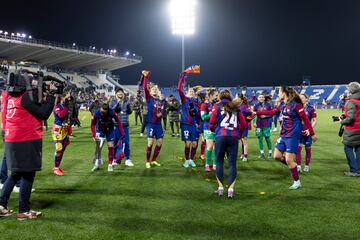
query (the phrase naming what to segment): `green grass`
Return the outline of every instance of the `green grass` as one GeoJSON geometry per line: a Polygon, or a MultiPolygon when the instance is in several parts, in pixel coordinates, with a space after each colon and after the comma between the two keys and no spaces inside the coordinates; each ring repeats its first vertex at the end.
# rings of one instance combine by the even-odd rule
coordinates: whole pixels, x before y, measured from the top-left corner
{"type": "MultiPolygon", "coordinates": [[[[310,174],[301,174],[302,189],[295,191],[288,190],[288,186],[292,183],[288,168],[274,161],[258,160],[257,142],[252,131],[250,141],[250,154],[248,163],[238,162],[238,178],[235,198],[231,200],[217,197],[214,192],[217,187],[214,174],[206,174],[201,166],[194,170],[187,170],[181,167],[182,143],[179,139],[166,136],[159,158],[162,167],[146,170],[144,162],[146,138],[138,136],[139,127],[131,126],[131,142],[132,158],[135,164],[135,168],[115,167],[114,173],[109,173],[104,169],[94,173],[90,172],[94,148],[89,127],[90,116],[87,112],[81,114],[83,128],[73,130],[76,136],[65,153],[62,165],[67,175],[63,177],[54,176],[51,171],[53,164],[53,153],[54,149],[49,132],[45,134],[43,152],[43,170],[38,173],[35,183],[36,192],[31,195],[32,208],[43,211],[45,216],[37,220],[20,222],[14,217],[0,219],[1,239],[359,239],[360,234],[359,219],[359,178],[344,177],[342,172],[348,169],[341,140],[337,135],[339,125],[332,122],[330,116],[339,113],[335,110],[319,111],[319,125],[316,130],[319,140],[313,147],[313,160],[310,174]]],[[[18,195],[13,193],[8,207],[17,210],[18,195]]],[[[272,135],[273,143],[277,138],[277,133],[272,135]]],[[[102,153],[105,160],[107,151],[102,153]]]]}

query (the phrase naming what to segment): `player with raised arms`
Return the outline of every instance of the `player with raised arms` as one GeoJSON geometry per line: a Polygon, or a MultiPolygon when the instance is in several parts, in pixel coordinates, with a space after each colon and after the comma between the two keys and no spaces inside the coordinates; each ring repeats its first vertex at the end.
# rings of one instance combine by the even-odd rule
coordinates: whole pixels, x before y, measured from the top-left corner
{"type": "Polygon", "coordinates": [[[148,141],[146,151],[146,168],[151,168],[151,166],[161,166],[156,160],[160,152],[163,141],[164,134],[161,122],[162,118],[163,106],[159,97],[159,90],[157,85],[153,84],[148,84],[148,79],[151,72],[144,70],[141,77],[140,86],[143,86],[145,96],[147,113],[145,118],[146,124],[147,139],[148,141]],[[151,162],[150,161],[154,139],[156,139],[156,144],[151,162]]]}
{"type": "Polygon", "coordinates": [[[180,114],[180,126],[181,130],[182,140],[185,144],[184,150],[185,160],[183,165],[185,168],[192,167],[196,167],[194,159],[196,153],[198,140],[200,135],[198,127],[200,118],[199,115],[199,110],[195,98],[195,92],[193,88],[189,88],[186,96],[183,90],[183,87],[186,76],[190,73],[200,73],[200,66],[195,65],[187,69],[182,73],[180,75],[178,86],[178,91],[181,99],[180,114]]]}

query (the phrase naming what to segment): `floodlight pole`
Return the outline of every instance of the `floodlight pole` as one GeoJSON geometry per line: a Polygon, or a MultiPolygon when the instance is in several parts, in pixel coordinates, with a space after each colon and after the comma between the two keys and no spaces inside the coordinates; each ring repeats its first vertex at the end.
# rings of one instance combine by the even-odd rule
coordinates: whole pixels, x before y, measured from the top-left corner
{"type": "Polygon", "coordinates": [[[182,35],[182,73],[185,69],[185,51],[184,47],[185,49],[184,43],[185,45],[185,38],[183,33],[182,35]]]}

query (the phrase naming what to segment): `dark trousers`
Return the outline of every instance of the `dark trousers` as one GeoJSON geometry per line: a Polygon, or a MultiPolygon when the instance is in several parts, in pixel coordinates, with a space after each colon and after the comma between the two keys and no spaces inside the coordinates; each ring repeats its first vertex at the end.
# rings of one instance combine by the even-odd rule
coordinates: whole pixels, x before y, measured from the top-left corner
{"type": "Polygon", "coordinates": [[[167,117],[165,116],[162,118],[163,122],[163,127],[166,132],[167,129],[167,117]]]}
{"type": "Polygon", "coordinates": [[[173,135],[174,133],[174,123],[176,127],[176,133],[179,134],[179,122],[177,121],[175,122],[170,122],[170,124],[171,130],[173,135]]]}
{"type": "Polygon", "coordinates": [[[146,125],[146,114],[143,114],[143,118],[141,130],[141,133],[144,133],[146,125]]]}
{"type": "Polygon", "coordinates": [[[228,162],[228,185],[231,186],[231,185],[236,179],[237,172],[236,167],[236,163],[238,155],[239,138],[227,136],[225,137],[217,137],[216,139],[215,150],[217,167],[216,168],[216,176],[219,181],[223,184],[224,182],[224,170],[223,168],[224,164],[224,160],[225,154],[227,154],[228,162]]]}
{"type": "Polygon", "coordinates": [[[0,198],[0,205],[4,207],[7,207],[8,201],[15,185],[21,180],[20,184],[19,203],[19,213],[28,212],[30,209],[30,198],[32,187],[34,180],[36,172],[34,171],[32,172],[12,172],[11,174],[6,181],[3,187],[0,198]]]}
{"type": "Polygon", "coordinates": [[[142,114],[140,112],[136,112],[135,110],[135,124],[138,125],[138,117],[140,120],[140,124],[144,123],[143,122],[142,114]]]}
{"type": "Polygon", "coordinates": [[[4,184],[8,177],[8,171],[7,166],[5,152],[2,160],[1,167],[0,176],[1,184],[4,184]]]}
{"type": "Polygon", "coordinates": [[[344,145],[344,151],[346,155],[350,169],[350,171],[356,173],[360,173],[360,146],[352,146],[344,145]]]}

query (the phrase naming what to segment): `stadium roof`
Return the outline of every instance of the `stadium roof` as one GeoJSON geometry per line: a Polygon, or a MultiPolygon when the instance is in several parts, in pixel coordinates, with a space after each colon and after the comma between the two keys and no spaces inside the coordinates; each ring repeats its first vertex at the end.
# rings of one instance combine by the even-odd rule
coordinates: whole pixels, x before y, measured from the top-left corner
{"type": "Polygon", "coordinates": [[[141,63],[142,58],[138,56],[133,56],[129,54],[119,55],[113,52],[109,54],[109,53],[103,50],[97,50],[94,48],[89,48],[79,47],[74,44],[70,45],[46,41],[15,36],[0,34],[0,59],[17,62],[24,61],[34,62],[47,67],[57,67],[68,70],[85,71],[100,71],[98,70],[110,71],[136,64],[141,63]]]}

